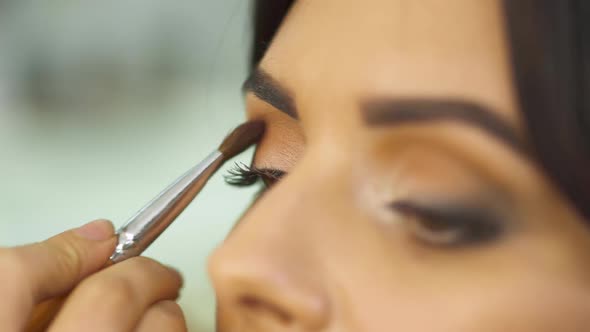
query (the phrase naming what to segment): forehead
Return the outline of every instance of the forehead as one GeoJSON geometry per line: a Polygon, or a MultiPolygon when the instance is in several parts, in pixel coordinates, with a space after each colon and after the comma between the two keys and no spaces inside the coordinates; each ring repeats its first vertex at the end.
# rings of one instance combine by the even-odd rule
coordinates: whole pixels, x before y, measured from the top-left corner
{"type": "Polygon", "coordinates": [[[516,124],[518,120],[512,90],[511,74],[505,37],[501,2],[493,0],[454,0],[450,1],[428,0],[417,1],[405,0],[301,0],[296,2],[262,61],[261,66],[294,93],[296,103],[304,105],[299,109],[305,118],[305,108],[337,101],[349,104],[362,97],[369,96],[456,98],[466,99],[487,105],[509,121],[516,124]]]}

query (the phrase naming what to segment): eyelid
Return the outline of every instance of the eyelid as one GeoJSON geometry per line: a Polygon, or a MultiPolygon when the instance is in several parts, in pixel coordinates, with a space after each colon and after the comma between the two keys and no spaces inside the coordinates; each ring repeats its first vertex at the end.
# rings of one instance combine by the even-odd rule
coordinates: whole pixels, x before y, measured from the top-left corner
{"type": "Polygon", "coordinates": [[[477,174],[495,191],[502,192],[506,200],[512,200],[518,197],[514,195],[515,182],[521,184],[518,188],[538,187],[540,173],[536,170],[534,165],[496,142],[479,133],[475,129],[463,126],[458,128],[455,124],[450,123],[436,126],[404,128],[400,128],[396,131],[381,131],[375,134],[383,136],[377,147],[388,147],[389,151],[405,149],[409,146],[420,147],[432,150],[463,165],[477,174]],[[471,144],[464,144],[467,140],[471,144]]]}
{"type": "Polygon", "coordinates": [[[270,168],[258,168],[254,166],[253,167],[253,171],[257,173],[258,174],[260,179],[264,182],[267,188],[271,187],[273,185],[280,180],[286,175],[286,172],[278,169],[270,168]]]}
{"type": "Polygon", "coordinates": [[[416,218],[419,220],[430,222],[435,222],[444,227],[456,227],[458,231],[462,233],[459,240],[445,245],[450,247],[455,246],[474,245],[483,244],[493,241],[503,234],[506,226],[502,219],[498,217],[496,213],[486,208],[481,208],[476,205],[452,203],[434,204],[431,206],[419,204],[409,201],[397,201],[390,204],[389,207],[399,213],[406,217],[416,218]]]}

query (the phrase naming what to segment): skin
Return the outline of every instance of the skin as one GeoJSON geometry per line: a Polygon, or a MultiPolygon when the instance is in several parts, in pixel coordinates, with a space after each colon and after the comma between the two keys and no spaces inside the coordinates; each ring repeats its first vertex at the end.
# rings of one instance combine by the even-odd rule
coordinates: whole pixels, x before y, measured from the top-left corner
{"type": "Polygon", "coordinates": [[[460,100],[480,105],[513,130],[526,148],[527,131],[521,121],[514,91],[501,5],[499,1],[313,0],[296,2],[259,66],[291,96],[297,120],[251,91],[245,95],[248,119],[264,118],[268,128],[254,159],[255,166],[282,170],[289,173],[271,186],[247,213],[210,259],[210,272],[218,297],[218,330],[223,331],[372,331],[525,332],[584,331],[590,323],[590,236],[587,224],[539,170],[526,149],[517,150],[478,127],[457,119],[396,124],[368,125],[362,102],[376,97],[394,100],[460,100]],[[494,217],[499,234],[491,239],[460,244],[453,240],[454,228],[434,228],[421,217],[392,209],[392,203],[403,201],[437,207],[450,201],[461,206],[480,206],[494,217]]]}
{"type": "Polygon", "coordinates": [[[24,246],[0,249],[0,293],[2,297],[0,304],[0,325],[3,331],[27,331],[28,321],[44,301],[64,296],[63,305],[48,328],[49,332],[100,331],[128,332],[187,331],[182,311],[176,302],[183,279],[178,272],[151,259],[143,257],[132,258],[106,269],[102,269],[115,247],[116,239],[112,224],[104,220],[99,220],[76,229],[64,232],[44,241],[24,246]]]}

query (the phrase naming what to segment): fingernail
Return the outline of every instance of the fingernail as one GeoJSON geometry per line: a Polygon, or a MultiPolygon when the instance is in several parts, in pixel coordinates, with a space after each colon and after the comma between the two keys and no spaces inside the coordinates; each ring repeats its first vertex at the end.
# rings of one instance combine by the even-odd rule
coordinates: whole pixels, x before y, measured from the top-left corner
{"type": "Polygon", "coordinates": [[[76,234],[86,239],[90,240],[99,241],[103,241],[108,239],[113,236],[114,232],[113,226],[111,222],[107,220],[97,220],[86,224],[74,230],[76,234]]]}

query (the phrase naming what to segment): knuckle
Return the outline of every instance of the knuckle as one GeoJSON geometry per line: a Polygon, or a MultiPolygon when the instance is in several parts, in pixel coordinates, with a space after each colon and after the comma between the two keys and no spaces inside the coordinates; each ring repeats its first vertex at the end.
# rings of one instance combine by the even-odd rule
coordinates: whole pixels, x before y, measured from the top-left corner
{"type": "Polygon", "coordinates": [[[122,263],[123,264],[127,264],[124,269],[135,271],[134,275],[142,280],[143,284],[157,285],[158,292],[168,294],[175,292],[177,293],[182,286],[183,282],[182,276],[176,271],[164,265],[153,259],[144,257],[134,257],[122,263]]]}
{"type": "Polygon", "coordinates": [[[94,303],[101,306],[113,308],[114,307],[124,307],[132,303],[136,295],[132,282],[124,277],[116,276],[108,276],[98,277],[94,278],[90,278],[81,284],[77,292],[80,297],[83,298],[90,303],[94,303]]]}
{"type": "Polygon", "coordinates": [[[140,257],[135,257],[128,260],[124,263],[128,264],[126,268],[137,270],[135,271],[140,271],[143,276],[152,280],[160,282],[180,279],[176,272],[153,259],[145,257],[139,256],[140,257]]]}
{"type": "Polygon", "coordinates": [[[71,276],[79,276],[82,268],[82,256],[79,249],[73,240],[67,237],[61,239],[60,243],[56,243],[52,241],[47,241],[45,245],[49,247],[51,251],[55,253],[56,261],[55,260],[56,268],[63,274],[65,278],[69,278],[71,276]]]}
{"type": "Polygon", "coordinates": [[[152,271],[156,269],[163,268],[160,263],[150,258],[141,256],[137,256],[139,257],[135,257],[128,259],[125,263],[130,267],[128,268],[143,270],[141,271],[147,272],[152,271]]]}

